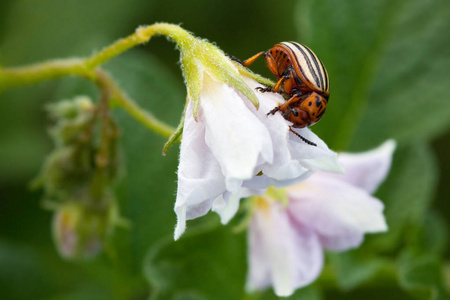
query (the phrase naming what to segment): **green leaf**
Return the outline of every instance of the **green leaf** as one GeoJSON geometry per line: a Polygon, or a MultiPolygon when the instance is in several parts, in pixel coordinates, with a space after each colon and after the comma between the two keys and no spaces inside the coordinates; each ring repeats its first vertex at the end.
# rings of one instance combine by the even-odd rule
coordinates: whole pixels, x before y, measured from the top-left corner
{"type": "Polygon", "coordinates": [[[36,175],[46,154],[52,147],[50,140],[47,136],[45,125],[41,121],[46,115],[42,104],[51,99],[51,90],[55,84],[47,84],[36,87],[29,87],[16,91],[6,91],[0,95],[0,101],[1,105],[0,114],[0,131],[2,132],[0,140],[0,168],[3,172],[0,175],[0,180],[4,183],[9,183],[18,180],[29,180],[36,175]]]}
{"type": "Polygon", "coordinates": [[[442,270],[442,262],[436,257],[431,255],[417,256],[412,255],[410,252],[406,251],[400,256],[399,271],[399,283],[404,289],[409,291],[418,299],[442,300],[449,299],[450,295],[444,285],[442,270]]]}
{"type": "Polygon", "coordinates": [[[293,300],[319,300],[323,299],[323,298],[318,287],[314,285],[310,285],[303,288],[296,290],[295,293],[291,296],[286,298],[282,298],[280,299],[293,300]]]}
{"type": "Polygon", "coordinates": [[[344,150],[351,146],[351,149],[357,150],[375,146],[388,138],[394,138],[402,142],[433,137],[445,130],[450,123],[450,102],[446,100],[450,90],[450,77],[446,75],[450,65],[450,57],[449,52],[450,38],[447,32],[450,25],[450,2],[437,0],[418,0],[345,1],[304,0],[299,2],[296,11],[298,16],[297,21],[301,41],[309,45],[321,59],[326,67],[330,76],[331,94],[326,115],[313,130],[317,133],[335,149],[344,150]]]}
{"type": "MultiPolygon", "coordinates": [[[[81,299],[76,297],[64,298],[69,295],[83,294],[87,293],[92,296],[83,299],[92,299],[93,296],[100,300],[113,299],[114,294],[111,288],[106,283],[114,278],[118,274],[105,267],[99,262],[88,265],[69,264],[58,257],[55,252],[43,251],[43,249],[24,244],[15,243],[2,239],[0,242],[0,288],[2,292],[2,299],[13,299],[17,300],[26,299],[48,299],[52,297],[56,299],[81,299]]],[[[123,276],[121,280],[127,280],[123,276]]]]}
{"type": "Polygon", "coordinates": [[[245,294],[244,289],[246,268],[245,233],[233,234],[229,227],[220,226],[215,215],[214,222],[196,228],[191,228],[177,241],[173,241],[171,236],[163,240],[149,251],[144,266],[144,271],[153,291],[152,299],[173,299],[176,295],[192,293],[202,299],[241,299],[245,294]]]}
{"type": "Polygon", "coordinates": [[[370,251],[371,249],[366,247],[365,250],[361,249],[339,253],[328,253],[327,256],[330,260],[330,264],[336,275],[337,282],[340,288],[345,291],[351,290],[369,281],[383,267],[383,261],[375,256],[371,255],[370,251]]]}
{"type": "Polygon", "coordinates": [[[446,75],[450,65],[450,56],[447,47],[450,43],[447,32],[450,25],[450,3],[446,1],[407,1],[407,5],[403,7],[402,12],[397,13],[396,21],[392,29],[392,37],[391,42],[387,48],[385,57],[380,63],[379,72],[371,92],[369,108],[357,130],[354,142],[360,145],[372,140],[381,141],[388,135],[400,141],[412,140],[424,138],[430,139],[448,128],[450,121],[450,104],[446,99],[450,91],[450,78],[446,75]],[[380,128],[372,132],[368,137],[369,129],[380,128]]]}
{"type": "Polygon", "coordinates": [[[119,38],[131,33],[140,22],[136,22],[136,16],[144,9],[150,9],[153,5],[154,1],[135,1],[131,4],[118,0],[100,0],[92,2],[81,2],[77,0],[69,0],[62,2],[55,0],[49,0],[36,3],[17,1],[2,1],[10,4],[4,20],[6,31],[1,37],[0,51],[2,55],[2,63],[6,66],[33,63],[44,60],[74,56],[87,56],[92,54],[93,49],[99,49],[119,38]],[[120,22],[116,21],[120,15],[120,22]]]}
{"type": "Polygon", "coordinates": [[[243,298],[243,300],[276,300],[280,299],[289,300],[319,300],[323,299],[322,294],[318,285],[312,284],[305,287],[296,290],[291,296],[287,297],[279,297],[275,295],[272,289],[269,289],[263,292],[257,292],[252,294],[248,294],[246,298],[243,298]]]}
{"type": "Polygon", "coordinates": [[[419,141],[409,147],[402,147],[398,148],[394,156],[393,165],[390,173],[386,181],[375,195],[385,202],[385,214],[389,230],[387,233],[378,235],[370,241],[384,249],[393,249],[402,241],[404,242],[407,237],[414,233],[416,229],[422,225],[431,201],[434,197],[434,192],[437,185],[437,165],[434,153],[426,143],[419,141]]]}
{"type": "Polygon", "coordinates": [[[447,247],[448,243],[448,231],[447,224],[439,213],[435,211],[428,211],[425,216],[420,226],[418,226],[417,230],[410,240],[410,247],[415,253],[432,255],[436,255],[437,257],[441,257],[444,253],[447,247]]]}
{"type": "Polygon", "coordinates": [[[180,293],[175,295],[173,299],[176,300],[207,300],[209,299],[195,292],[183,292],[185,293],[180,293]]]}

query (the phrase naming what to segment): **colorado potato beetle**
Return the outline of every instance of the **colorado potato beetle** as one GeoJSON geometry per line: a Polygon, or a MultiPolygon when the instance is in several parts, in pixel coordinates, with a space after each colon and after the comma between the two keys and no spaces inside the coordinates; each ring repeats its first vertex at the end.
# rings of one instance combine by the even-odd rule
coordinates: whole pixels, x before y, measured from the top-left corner
{"type": "Polygon", "coordinates": [[[264,56],[270,71],[279,79],[273,88],[258,88],[259,91],[264,92],[270,91],[273,92],[283,93],[289,98],[286,102],[276,107],[267,114],[274,114],[279,110],[284,118],[293,123],[290,130],[300,137],[302,140],[311,145],[316,145],[304,138],[291,129],[293,128],[302,128],[310,126],[318,122],[325,112],[329,96],[329,78],[326,70],[323,64],[317,56],[307,47],[295,42],[283,42],[273,46],[272,48],[265,52],[260,52],[246,60],[241,62],[243,66],[249,66],[259,57],[264,56]]]}

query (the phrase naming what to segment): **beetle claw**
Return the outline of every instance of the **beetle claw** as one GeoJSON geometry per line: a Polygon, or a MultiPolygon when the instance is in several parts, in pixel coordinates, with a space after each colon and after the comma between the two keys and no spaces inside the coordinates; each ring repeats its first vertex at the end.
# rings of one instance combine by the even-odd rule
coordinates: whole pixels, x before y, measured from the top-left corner
{"type": "Polygon", "coordinates": [[[242,65],[243,63],[243,61],[239,59],[234,56],[231,55],[227,53],[225,53],[226,56],[232,60],[237,62],[242,65]]]}
{"type": "Polygon", "coordinates": [[[254,89],[262,93],[268,92],[272,92],[272,88],[265,88],[261,87],[257,87],[254,89]]]}
{"type": "Polygon", "coordinates": [[[280,106],[278,106],[276,107],[270,111],[265,115],[269,116],[267,115],[273,115],[280,110],[280,106]]]}

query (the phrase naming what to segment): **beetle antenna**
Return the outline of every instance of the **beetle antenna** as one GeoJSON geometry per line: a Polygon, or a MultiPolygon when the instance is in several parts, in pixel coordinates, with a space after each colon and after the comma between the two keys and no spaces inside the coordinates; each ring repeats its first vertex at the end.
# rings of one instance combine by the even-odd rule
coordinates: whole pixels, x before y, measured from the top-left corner
{"type": "Polygon", "coordinates": [[[317,144],[314,143],[305,138],[293,130],[292,127],[289,127],[290,131],[296,135],[303,141],[307,144],[311,145],[312,146],[316,146],[317,148],[317,144]]]}

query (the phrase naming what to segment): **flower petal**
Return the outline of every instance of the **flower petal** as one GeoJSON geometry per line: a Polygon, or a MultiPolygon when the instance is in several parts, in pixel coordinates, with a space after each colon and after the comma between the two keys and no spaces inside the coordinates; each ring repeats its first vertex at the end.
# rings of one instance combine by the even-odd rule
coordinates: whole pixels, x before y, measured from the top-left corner
{"type": "Polygon", "coordinates": [[[255,176],[251,179],[243,182],[243,187],[253,189],[265,189],[270,186],[274,186],[276,188],[282,188],[295,185],[305,180],[311,176],[314,172],[310,170],[303,168],[306,171],[299,176],[291,179],[282,180],[278,180],[270,177],[265,174],[259,175],[260,176],[255,176]]]}
{"type": "Polygon", "coordinates": [[[339,161],[343,166],[345,170],[345,174],[322,174],[325,176],[329,176],[346,182],[350,184],[364,189],[372,194],[374,192],[387,176],[391,165],[393,153],[396,145],[394,140],[388,140],[376,149],[369,151],[355,154],[345,153],[339,154],[339,161]]]}
{"type": "Polygon", "coordinates": [[[306,226],[301,226],[293,219],[279,202],[267,202],[261,198],[262,203],[259,204],[251,223],[249,234],[249,270],[247,278],[247,289],[250,291],[263,289],[272,284],[274,288],[275,292],[278,296],[289,296],[298,288],[307,285],[317,278],[323,266],[323,252],[318,237],[311,229],[306,226]]]}
{"type": "Polygon", "coordinates": [[[293,158],[298,159],[304,167],[314,170],[319,170],[338,173],[343,173],[343,168],[337,159],[337,153],[331,151],[325,143],[308,128],[292,129],[306,139],[316,144],[318,146],[312,146],[307,144],[292,132],[289,132],[289,145],[293,158]]]}
{"type": "Polygon", "coordinates": [[[299,222],[310,226],[320,234],[322,245],[326,248],[332,250],[344,250],[359,246],[362,242],[364,233],[378,232],[387,231],[387,226],[382,212],[384,208],[382,202],[368,194],[367,192],[359,188],[338,180],[320,177],[317,173],[305,182],[295,187],[286,189],[290,200],[289,205],[289,210],[293,217],[299,222]]]}
{"type": "Polygon", "coordinates": [[[248,179],[255,175],[255,168],[259,160],[271,162],[273,159],[273,152],[270,135],[265,127],[246,106],[247,101],[240,96],[237,91],[225,83],[216,81],[205,72],[204,79],[204,83],[200,98],[200,105],[203,113],[203,117],[206,125],[205,138],[207,144],[218,161],[226,178],[227,190],[234,192],[238,190],[241,184],[243,179],[248,179]]]}
{"type": "Polygon", "coordinates": [[[271,266],[267,260],[267,255],[263,238],[263,232],[259,226],[259,222],[253,219],[249,228],[247,239],[248,245],[247,249],[248,267],[246,289],[250,292],[258,290],[263,290],[271,286],[271,266]]]}
{"type": "Polygon", "coordinates": [[[260,113],[256,114],[269,130],[272,140],[274,152],[274,159],[272,163],[266,163],[261,166],[261,171],[269,177],[278,180],[289,180],[301,176],[309,170],[301,165],[298,160],[292,158],[289,146],[288,133],[289,135],[289,126],[286,120],[278,113],[274,115],[267,115],[268,112],[274,108],[278,104],[275,100],[284,100],[280,95],[271,93],[258,94],[260,101],[260,113]]]}
{"type": "Polygon", "coordinates": [[[175,210],[178,220],[175,232],[175,240],[184,232],[186,219],[192,219],[198,217],[207,213],[211,207],[211,201],[217,197],[225,191],[225,181],[218,163],[204,141],[205,127],[203,123],[199,122],[195,122],[192,112],[193,103],[190,101],[187,108],[183,133],[183,137],[180,150],[180,160],[178,170],[178,180],[177,197],[175,205],[175,210]]]}
{"type": "Polygon", "coordinates": [[[234,217],[237,212],[239,208],[240,199],[248,197],[254,195],[260,195],[264,193],[266,189],[255,189],[241,188],[237,193],[233,193],[227,192],[220,196],[214,201],[212,209],[214,211],[219,215],[221,219],[221,223],[225,225],[234,217]]]}

